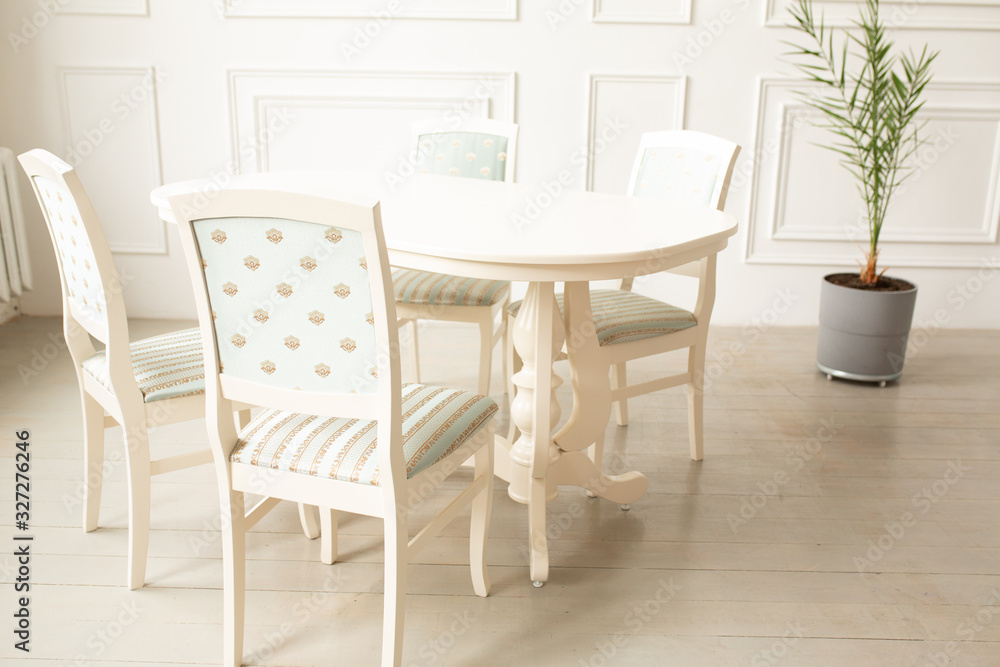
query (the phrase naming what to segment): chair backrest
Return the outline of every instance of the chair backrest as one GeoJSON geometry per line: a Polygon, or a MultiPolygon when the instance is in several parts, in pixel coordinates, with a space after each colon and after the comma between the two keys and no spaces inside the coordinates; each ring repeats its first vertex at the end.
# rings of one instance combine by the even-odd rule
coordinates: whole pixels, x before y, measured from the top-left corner
{"type": "Polygon", "coordinates": [[[101,224],[76,172],[70,165],[47,151],[36,149],[19,156],[19,160],[29,179],[40,206],[54,247],[61,278],[65,319],[64,326],[73,356],[78,363],[94,352],[93,346],[85,336],[72,334],[78,327],[107,346],[113,381],[119,366],[123,369],[122,377],[132,377],[129,357],[127,320],[122,292],[123,284],[114,265],[111,252],[101,224]],[[129,373],[124,374],[127,361],[129,373]]]}
{"type": "Polygon", "coordinates": [[[209,202],[193,193],[170,198],[191,275],[205,352],[206,390],[210,426],[219,436],[218,446],[226,460],[235,443],[231,401],[307,414],[379,420],[379,449],[385,439],[387,449],[379,454],[381,471],[391,469],[405,478],[401,448],[388,443],[401,443],[400,411],[401,397],[396,319],[390,274],[377,201],[346,196],[335,199],[286,191],[236,190],[221,192],[209,202]]]}
{"type": "Polygon", "coordinates": [[[0,253],[0,300],[9,301],[13,298],[32,288],[33,283],[27,241],[27,235],[19,193],[17,173],[18,168],[14,153],[8,148],[0,147],[0,245],[3,249],[0,253]]]}
{"type": "Polygon", "coordinates": [[[453,128],[444,127],[450,123],[439,120],[414,122],[412,126],[412,133],[418,168],[424,173],[456,176],[510,182],[514,179],[518,125],[486,119],[470,119],[453,128]]]}
{"type": "Polygon", "coordinates": [[[626,194],[639,197],[675,198],[683,201],[702,204],[723,211],[732,173],[740,148],[737,144],[705,133],[681,130],[676,130],[645,133],[642,137],[626,194]]]}

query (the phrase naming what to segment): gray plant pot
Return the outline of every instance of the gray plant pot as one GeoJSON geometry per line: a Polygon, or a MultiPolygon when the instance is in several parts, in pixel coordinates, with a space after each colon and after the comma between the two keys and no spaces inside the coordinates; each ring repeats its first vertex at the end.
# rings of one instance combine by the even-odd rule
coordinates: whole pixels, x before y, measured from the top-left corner
{"type": "Polygon", "coordinates": [[[817,367],[830,378],[835,377],[853,380],[885,383],[901,377],[918,288],[903,291],[887,292],[863,290],[840,286],[830,282],[827,275],[821,284],[817,367]]]}

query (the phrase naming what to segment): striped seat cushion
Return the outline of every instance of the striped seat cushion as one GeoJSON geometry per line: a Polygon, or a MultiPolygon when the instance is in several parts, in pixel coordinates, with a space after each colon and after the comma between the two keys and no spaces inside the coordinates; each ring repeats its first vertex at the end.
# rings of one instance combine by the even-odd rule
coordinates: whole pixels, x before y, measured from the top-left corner
{"type": "MultiPolygon", "coordinates": [[[[146,403],[173,398],[203,394],[205,390],[203,360],[203,352],[200,330],[196,328],[148,338],[130,344],[131,361],[136,380],[146,403]]],[[[112,391],[105,351],[101,351],[83,362],[82,367],[102,385],[112,391]]]]}
{"type": "Polygon", "coordinates": [[[510,283],[505,281],[470,278],[409,269],[394,269],[392,274],[395,298],[399,302],[417,305],[442,305],[491,306],[503,299],[508,292],[510,283]]]}
{"type": "MultiPolygon", "coordinates": [[[[698,323],[691,312],[651,298],[625,290],[594,290],[590,292],[592,312],[598,341],[601,346],[632,342],[668,334],[689,328],[698,323]]],[[[516,317],[522,302],[517,300],[507,308],[510,315],[516,317]]],[[[563,306],[563,295],[557,293],[556,298],[561,312],[563,306]]]]}
{"type": "MultiPolygon", "coordinates": [[[[324,417],[266,409],[255,417],[241,432],[231,456],[233,462],[377,486],[380,482],[375,421],[333,417],[324,417]]],[[[413,476],[455,450],[490,421],[497,410],[497,404],[489,398],[469,392],[415,384],[404,384],[402,388],[402,415],[403,452],[408,478],[413,476]]]]}

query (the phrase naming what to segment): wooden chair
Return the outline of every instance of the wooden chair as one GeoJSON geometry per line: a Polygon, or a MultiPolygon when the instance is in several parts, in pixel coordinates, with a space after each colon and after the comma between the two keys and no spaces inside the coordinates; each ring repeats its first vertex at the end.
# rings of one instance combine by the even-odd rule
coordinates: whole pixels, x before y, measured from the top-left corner
{"type": "Polygon", "coordinates": [[[143,587],[149,539],[151,476],[210,462],[212,453],[207,449],[151,461],[147,433],[152,427],[205,417],[204,380],[200,335],[197,329],[175,332],[130,343],[121,278],[116,270],[100,221],[73,167],[44,150],[33,150],[18,156],[40,204],[53,244],[60,273],[63,298],[63,330],[77,376],[83,408],[84,434],[84,531],[97,529],[102,489],[105,429],[121,425],[124,433],[128,489],[128,585],[132,590],[143,587]],[[101,351],[95,348],[94,339],[105,346],[101,351]]]}
{"type": "MultiPolygon", "coordinates": [[[[411,348],[415,379],[419,383],[418,319],[476,323],[480,331],[480,363],[478,379],[478,392],[486,396],[489,392],[493,348],[503,339],[506,352],[507,329],[505,311],[509,301],[510,281],[479,279],[408,269],[394,269],[392,275],[399,326],[411,325],[412,344],[411,348]]],[[[424,173],[513,182],[518,125],[483,119],[465,121],[458,129],[442,129],[443,121],[418,122],[413,124],[412,133],[419,172],[424,173]]],[[[505,357],[503,367],[508,365],[505,357]]]]}
{"type": "Polygon", "coordinates": [[[225,191],[206,204],[193,194],[170,199],[193,280],[205,357],[209,434],[219,482],[224,540],[224,665],[241,665],[243,646],[246,532],[282,498],[321,507],[326,562],[335,559],[336,510],[383,518],[385,534],[385,591],[382,666],[399,666],[401,661],[407,562],[469,503],[472,507],[470,557],[475,593],[488,595],[485,550],[493,486],[492,420],[498,406],[489,398],[468,392],[401,383],[395,308],[378,203],[349,197],[336,200],[286,191],[225,191]],[[412,506],[428,495],[470,456],[475,458],[474,478],[466,488],[410,540],[406,523],[412,506]],[[266,408],[240,430],[228,418],[234,401],[266,408]],[[251,511],[244,510],[244,492],[266,496],[251,511]]]}
{"type": "MultiPolygon", "coordinates": [[[[143,587],[149,539],[151,476],[211,462],[210,449],[154,460],[149,459],[148,429],[205,417],[204,376],[200,335],[196,328],[130,342],[121,280],[115,268],[103,228],[75,170],[50,152],[38,149],[21,155],[19,159],[30,180],[55,248],[63,294],[64,334],[76,372],[83,406],[84,430],[84,530],[89,533],[98,527],[103,480],[104,430],[121,424],[124,435],[129,501],[128,585],[132,590],[143,587]],[[104,344],[104,350],[95,349],[93,339],[104,344]]],[[[305,534],[312,540],[320,535],[314,510],[300,505],[299,514],[305,534]]],[[[243,409],[238,417],[244,425],[249,419],[249,411],[243,409]]]]}
{"type": "MultiPolygon", "coordinates": [[[[684,384],[688,391],[689,437],[691,459],[703,459],[703,382],[707,334],[715,296],[716,254],[697,261],[670,271],[698,278],[698,292],[694,310],[690,311],[632,292],[632,279],[623,280],[620,289],[590,291],[590,303],[601,354],[575,362],[605,366],[611,374],[611,396],[618,425],[628,424],[627,398],[684,384]],[[687,369],[682,373],[633,385],[627,385],[626,362],[684,348],[689,349],[687,369]]],[[[662,131],[643,134],[626,194],[637,197],[674,198],[723,210],[733,169],[740,147],[736,144],[708,134],[690,131],[662,131]]],[[[519,369],[520,361],[510,345],[508,351],[508,377],[519,369]]],[[[603,435],[595,444],[593,455],[595,462],[600,463],[603,456],[603,435]]],[[[514,318],[521,303],[514,303],[507,309],[514,318]]],[[[512,427],[510,437],[517,435],[512,427]]],[[[557,299],[562,310],[561,295],[557,299]]]]}

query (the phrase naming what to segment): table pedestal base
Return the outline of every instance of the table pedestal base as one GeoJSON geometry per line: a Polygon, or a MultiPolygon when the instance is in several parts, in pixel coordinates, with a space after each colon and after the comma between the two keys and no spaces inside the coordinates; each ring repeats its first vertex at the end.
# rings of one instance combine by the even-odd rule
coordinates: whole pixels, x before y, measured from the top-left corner
{"type": "Polygon", "coordinates": [[[530,576],[537,587],[548,579],[549,570],[546,523],[546,504],[557,498],[559,485],[580,486],[592,494],[620,504],[629,504],[639,499],[647,491],[648,479],[637,471],[608,477],[586,454],[586,448],[601,435],[610,415],[610,382],[605,366],[583,361],[601,354],[592,321],[587,282],[566,283],[565,324],[555,301],[553,283],[533,283],[529,285],[511,335],[524,366],[512,379],[517,391],[511,402],[511,417],[521,433],[514,443],[497,437],[495,464],[496,474],[509,482],[508,494],[513,500],[529,506],[530,576]],[[552,430],[558,421],[561,410],[554,391],[562,381],[552,370],[552,362],[566,340],[573,373],[574,407],[568,423],[553,437],[552,430]]]}

